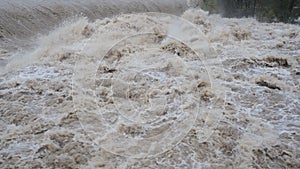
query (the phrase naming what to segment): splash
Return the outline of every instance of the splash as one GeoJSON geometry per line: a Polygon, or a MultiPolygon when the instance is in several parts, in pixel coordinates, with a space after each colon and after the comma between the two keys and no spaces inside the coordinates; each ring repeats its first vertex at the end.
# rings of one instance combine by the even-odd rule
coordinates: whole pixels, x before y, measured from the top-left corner
{"type": "MultiPolygon", "coordinates": [[[[20,51],[2,47],[1,55],[5,60],[5,69],[0,79],[1,144],[0,155],[4,160],[0,162],[1,169],[17,165],[32,168],[52,167],[57,168],[164,168],[168,167],[179,168],[298,168],[299,140],[299,62],[300,30],[298,26],[279,23],[275,24],[260,23],[252,19],[225,19],[215,15],[210,15],[199,9],[189,9],[180,17],[167,14],[148,13],[144,14],[124,14],[109,18],[90,20],[85,16],[66,20],[62,24],[45,35],[39,35],[34,45],[20,51]]],[[[24,37],[23,42],[32,41],[24,37]]]]}

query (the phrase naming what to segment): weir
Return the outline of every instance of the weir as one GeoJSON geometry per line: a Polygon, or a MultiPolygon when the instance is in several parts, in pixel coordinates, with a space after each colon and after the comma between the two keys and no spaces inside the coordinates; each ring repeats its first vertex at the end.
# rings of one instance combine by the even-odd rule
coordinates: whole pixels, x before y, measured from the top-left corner
{"type": "Polygon", "coordinates": [[[16,46],[24,45],[24,39],[38,35],[47,33],[65,20],[74,17],[82,16],[86,17],[90,20],[101,19],[101,18],[110,17],[118,14],[127,13],[154,12],[170,13],[171,14],[179,15],[187,9],[186,1],[178,0],[149,0],[145,1],[135,0],[90,0],[86,1],[74,0],[63,0],[65,1],[57,0],[50,1],[42,0],[13,0],[11,1],[5,0],[0,2],[0,47],[9,50],[16,48],[16,46]]]}

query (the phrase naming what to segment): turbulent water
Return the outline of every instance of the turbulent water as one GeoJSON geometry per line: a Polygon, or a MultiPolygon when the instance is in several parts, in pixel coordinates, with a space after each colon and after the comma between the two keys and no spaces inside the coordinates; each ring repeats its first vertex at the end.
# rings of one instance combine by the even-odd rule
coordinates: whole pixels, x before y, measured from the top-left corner
{"type": "MultiPolygon", "coordinates": [[[[300,26],[280,23],[260,23],[253,19],[226,19],[216,15],[210,15],[200,9],[187,9],[186,2],[178,1],[104,1],[100,3],[95,0],[86,2],[74,1],[31,1],[17,1],[1,2],[0,21],[0,65],[1,69],[0,86],[0,168],[195,168],[300,168],[300,123],[300,26]]],[[[196,7],[189,1],[189,6],[196,7]]]]}
{"type": "Polygon", "coordinates": [[[153,12],[161,12],[174,14],[178,15],[184,11],[187,7],[186,2],[179,0],[175,0],[171,1],[167,0],[160,1],[154,0],[143,1],[135,0],[91,0],[86,1],[74,0],[66,0],[62,1],[56,0],[49,1],[43,0],[4,0],[0,2],[0,33],[1,45],[6,47],[15,48],[17,43],[18,46],[24,46],[28,44],[28,37],[39,36],[40,33],[44,34],[56,27],[68,18],[75,18],[79,16],[85,16],[92,20],[108,17],[123,13],[153,12]],[[27,37],[25,41],[22,40],[27,37]]]}

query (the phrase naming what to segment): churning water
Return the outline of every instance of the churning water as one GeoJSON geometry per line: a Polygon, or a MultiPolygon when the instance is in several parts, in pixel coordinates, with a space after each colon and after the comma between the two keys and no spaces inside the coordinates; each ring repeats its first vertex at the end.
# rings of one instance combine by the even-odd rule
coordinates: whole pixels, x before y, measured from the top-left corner
{"type": "Polygon", "coordinates": [[[139,1],[135,0],[117,1],[35,1],[0,1],[0,64],[1,68],[0,87],[0,142],[0,168],[13,168],[17,166],[27,168],[300,168],[300,129],[300,84],[300,26],[280,23],[260,23],[251,18],[235,19],[226,19],[216,15],[209,15],[200,9],[187,9],[186,1],[139,1]]]}

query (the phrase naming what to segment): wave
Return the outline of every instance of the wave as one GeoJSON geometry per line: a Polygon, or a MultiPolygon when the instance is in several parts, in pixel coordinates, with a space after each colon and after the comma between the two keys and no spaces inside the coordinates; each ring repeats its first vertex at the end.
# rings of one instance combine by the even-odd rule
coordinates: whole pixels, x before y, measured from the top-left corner
{"type": "Polygon", "coordinates": [[[15,49],[21,46],[25,46],[28,44],[27,39],[30,37],[36,36],[47,33],[64,21],[75,16],[84,16],[91,20],[99,19],[125,13],[156,12],[170,13],[171,14],[179,15],[187,9],[186,1],[178,0],[149,0],[145,1],[135,0],[90,0],[86,1],[74,0],[66,0],[62,1],[56,0],[51,1],[39,0],[13,0],[11,1],[5,0],[0,2],[0,44],[2,49],[10,50],[15,49]]]}

